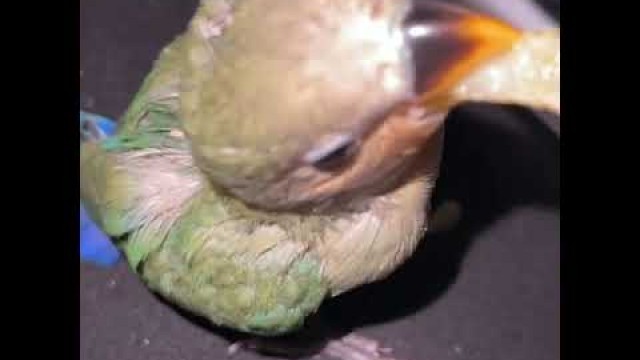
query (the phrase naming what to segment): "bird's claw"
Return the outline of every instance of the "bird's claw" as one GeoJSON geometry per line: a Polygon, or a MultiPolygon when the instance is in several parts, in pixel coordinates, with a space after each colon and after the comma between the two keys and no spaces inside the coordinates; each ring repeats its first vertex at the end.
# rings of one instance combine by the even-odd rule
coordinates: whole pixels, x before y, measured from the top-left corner
{"type": "Polygon", "coordinates": [[[357,334],[352,333],[339,340],[332,340],[327,344],[322,353],[336,360],[399,360],[392,356],[392,349],[387,347],[382,347],[379,342],[357,334]]]}
{"type": "Polygon", "coordinates": [[[265,354],[280,355],[290,358],[306,357],[315,354],[312,358],[315,360],[327,359],[342,360],[400,360],[393,356],[391,348],[381,346],[378,341],[353,333],[351,333],[337,340],[331,340],[321,349],[312,350],[312,347],[304,347],[309,344],[280,343],[277,341],[273,341],[257,338],[251,338],[237,341],[228,346],[227,351],[227,356],[232,357],[243,350],[248,350],[257,351],[265,354]]]}

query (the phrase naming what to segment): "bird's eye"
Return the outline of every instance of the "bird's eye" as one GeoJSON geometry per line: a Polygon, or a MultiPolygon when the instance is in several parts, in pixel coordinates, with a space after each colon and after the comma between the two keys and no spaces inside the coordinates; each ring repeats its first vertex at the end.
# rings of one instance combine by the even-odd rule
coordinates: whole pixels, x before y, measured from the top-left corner
{"type": "Polygon", "coordinates": [[[305,162],[321,170],[328,171],[333,170],[345,164],[347,160],[349,160],[355,152],[357,147],[357,142],[349,135],[339,135],[331,138],[307,153],[304,157],[305,162]]]}

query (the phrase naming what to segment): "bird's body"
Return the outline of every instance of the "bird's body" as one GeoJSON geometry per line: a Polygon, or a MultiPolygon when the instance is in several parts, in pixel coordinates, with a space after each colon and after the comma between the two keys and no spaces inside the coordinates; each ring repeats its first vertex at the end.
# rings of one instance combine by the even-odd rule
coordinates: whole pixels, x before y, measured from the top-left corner
{"type": "Polygon", "coordinates": [[[445,111],[430,112],[417,99],[410,44],[403,40],[403,21],[410,8],[410,1],[372,0],[270,0],[203,0],[187,31],[165,49],[122,119],[116,136],[100,142],[88,142],[81,146],[81,195],[92,218],[119,244],[132,267],[150,288],[174,302],[218,324],[258,335],[278,335],[298,329],[325,299],[387,276],[412,254],[427,227],[428,204],[438,173],[445,111]]]}
{"type": "MultiPolygon", "coordinates": [[[[257,165],[268,167],[267,179],[277,175],[278,167],[292,162],[289,148],[304,146],[317,132],[308,133],[312,128],[334,132],[344,128],[372,126],[372,115],[409,94],[367,94],[367,82],[379,81],[376,77],[346,84],[344,92],[352,94],[350,98],[328,94],[329,89],[318,89],[313,79],[307,79],[308,93],[302,104],[292,104],[304,81],[281,76],[284,70],[300,61],[286,59],[295,55],[310,58],[305,68],[326,67],[322,59],[312,56],[317,46],[306,47],[307,39],[299,39],[284,51],[274,48],[277,62],[252,46],[237,46],[240,40],[210,46],[206,41],[217,41],[203,35],[199,29],[204,17],[225,14],[222,7],[219,13],[198,12],[189,30],[164,51],[121,123],[118,135],[100,144],[85,144],[82,153],[82,196],[95,204],[89,209],[109,235],[121,238],[121,245],[130,263],[152,289],[219,324],[262,334],[277,334],[295,329],[329,295],[335,295],[387,275],[412,253],[422,233],[428,196],[434,183],[439,156],[438,137],[434,137],[434,145],[422,158],[422,165],[398,169],[404,183],[374,194],[326,205],[324,199],[301,212],[264,210],[247,204],[208,180],[206,173],[233,184],[238,173],[250,178],[257,165]],[[245,152],[255,152],[274,159],[235,159],[245,152]],[[190,142],[198,143],[202,163],[214,165],[200,167],[190,142]],[[202,110],[195,105],[200,100],[214,103],[202,110]],[[338,111],[318,112],[326,106],[343,107],[338,111]],[[350,124],[322,116],[327,114],[356,123],[350,124]],[[217,131],[216,135],[200,140],[198,134],[217,131]],[[245,126],[244,131],[225,132],[225,128],[245,126]],[[317,212],[321,202],[331,209],[317,212]],[[244,148],[234,146],[235,142],[252,144],[244,148]],[[322,97],[341,99],[341,104],[322,97]],[[198,61],[211,61],[212,65],[202,65],[198,61]],[[369,95],[370,102],[357,102],[369,95]],[[237,121],[238,117],[252,117],[244,121],[237,121]],[[239,73],[226,68],[240,67],[239,73]],[[277,104],[288,98],[285,106],[277,104]]],[[[328,84],[359,69],[326,68],[308,71],[328,84]]],[[[293,22],[290,26],[297,28],[304,19],[290,19],[278,12],[277,4],[291,6],[303,3],[277,0],[264,21],[293,22]]],[[[254,36],[275,37],[268,29],[239,28],[254,36]]],[[[338,28],[341,20],[331,17],[346,10],[338,7],[333,14],[319,13],[338,28]]],[[[254,38],[265,47],[275,46],[275,39],[254,38]]],[[[264,9],[251,9],[245,17],[258,16],[264,9]]],[[[337,48],[331,39],[323,39],[328,47],[337,48]]],[[[235,15],[234,22],[242,21],[241,15],[235,15]]],[[[343,55],[354,56],[353,48],[343,55]]]]}

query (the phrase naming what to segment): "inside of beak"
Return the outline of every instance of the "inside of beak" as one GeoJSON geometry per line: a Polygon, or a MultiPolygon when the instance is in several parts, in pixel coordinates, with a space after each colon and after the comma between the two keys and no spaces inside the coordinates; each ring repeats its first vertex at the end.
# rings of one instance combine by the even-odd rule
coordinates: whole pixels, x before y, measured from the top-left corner
{"type": "Polygon", "coordinates": [[[420,102],[426,107],[433,110],[441,106],[443,111],[452,105],[448,96],[461,81],[495,57],[511,49],[522,36],[522,32],[501,21],[491,17],[442,3],[432,2],[421,2],[416,4],[404,26],[404,31],[412,48],[415,71],[415,88],[420,97],[420,102]]]}

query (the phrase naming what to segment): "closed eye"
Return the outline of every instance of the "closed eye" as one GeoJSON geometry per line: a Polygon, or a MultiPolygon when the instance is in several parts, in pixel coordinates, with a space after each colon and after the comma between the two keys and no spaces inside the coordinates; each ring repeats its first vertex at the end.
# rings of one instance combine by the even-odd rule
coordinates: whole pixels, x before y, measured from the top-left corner
{"type": "Polygon", "coordinates": [[[351,135],[341,134],[334,137],[306,153],[303,159],[307,163],[321,170],[330,171],[344,164],[355,152],[357,147],[357,143],[351,135]]]}

